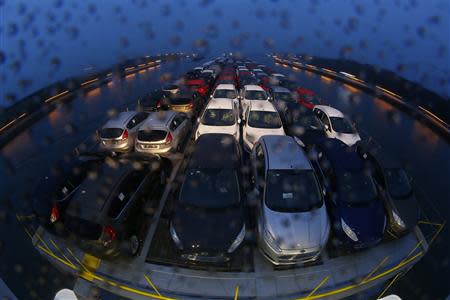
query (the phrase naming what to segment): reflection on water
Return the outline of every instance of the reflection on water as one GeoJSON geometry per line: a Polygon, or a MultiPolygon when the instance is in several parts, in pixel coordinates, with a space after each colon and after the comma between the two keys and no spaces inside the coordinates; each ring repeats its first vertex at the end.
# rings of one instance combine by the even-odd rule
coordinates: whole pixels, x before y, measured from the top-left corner
{"type": "Polygon", "coordinates": [[[91,90],[86,93],[85,96],[86,99],[92,98],[100,95],[101,93],[101,88],[99,87],[96,88],[91,90]]]}
{"type": "Polygon", "coordinates": [[[321,75],[320,77],[323,82],[327,84],[331,84],[334,80],[331,78],[321,75]]]}
{"type": "Polygon", "coordinates": [[[418,121],[414,121],[413,126],[412,134],[412,138],[416,143],[417,144],[424,144],[425,147],[430,151],[434,150],[434,149],[439,141],[439,136],[433,131],[418,121]]]}

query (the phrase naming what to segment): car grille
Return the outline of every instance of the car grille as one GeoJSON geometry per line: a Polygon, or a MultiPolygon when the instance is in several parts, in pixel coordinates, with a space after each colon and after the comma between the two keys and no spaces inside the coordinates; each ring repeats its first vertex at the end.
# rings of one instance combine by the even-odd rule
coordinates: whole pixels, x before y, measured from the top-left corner
{"type": "Polygon", "coordinates": [[[278,258],[280,262],[296,262],[307,261],[315,257],[319,254],[319,251],[316,251],[312,252],[298,254],[284,255],[280,255],[278,258]]]}
{"type": "Polygon", "coordinates": [[[220,253],[198,252],[200,253],[187,253],[181,254],[182,258],[192,261],[203,262],[208,262],[212,263],[225,262],[229,261],[229,257],[222,253],[221,253],[220,253]]]}

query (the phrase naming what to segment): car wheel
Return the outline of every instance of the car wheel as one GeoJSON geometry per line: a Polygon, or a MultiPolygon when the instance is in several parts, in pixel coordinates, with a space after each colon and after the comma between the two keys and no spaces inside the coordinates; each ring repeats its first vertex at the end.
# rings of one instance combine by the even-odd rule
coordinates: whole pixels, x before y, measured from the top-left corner
{"type": "Polygon", "coordinates": [[[137,255],[140,248],[140,245],[141,243],[139,239],[136,235],[132,235],[129,242],[130,244],[130,251],[132,256],[136,256],[137,255]]]}

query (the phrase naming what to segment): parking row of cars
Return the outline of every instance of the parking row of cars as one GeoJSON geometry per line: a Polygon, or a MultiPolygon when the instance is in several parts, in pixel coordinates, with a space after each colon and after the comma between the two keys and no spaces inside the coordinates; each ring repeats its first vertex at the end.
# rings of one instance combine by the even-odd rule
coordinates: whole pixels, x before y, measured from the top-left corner
{"type": "Polygon", "coordinates": [[[194,128],[195,141],[187,163],[170,219],[170,235],[182,258],[196,262],[227,262],[253,230],[261,252],[274,264],[295,264],[318,260],[332,234],[343,244],[358,249],[373,246],[381,240],[386,230],[398,235],[406,233],[414,227],[418,218],[418,206],[409,176],[399,165],[380,157],[388,157],[361,139],[355,127],[341,112],[327,105],[315,104],[318,98],[307,93],[281,74],[274,73],[270,68],[250,62],[221,59],[190,71],[181,80],[152,93],[141,100],[137,111],[121,112],[99,129],[99,138],[105,155],[96,154],[85,160],[94,165],[71,168],[70,172],[59,171],[57,178],[63,183],[45,185],[58,191],[51,196],[36,190],[35,208],[47,228],[61,234],[70,234],[86,242],[85,249],[101,256],[113,256],[126,250],[133,255],[138,252],[145,216],[151,216],[157,206],[171,162],[153,154],[164,154],[179,150],[179,146],[194,128]],[[254,216],[256,227],[248,219],[248,210],[254,216]],[[123,155],[110,156],[110,153],[130,152],[123,155]],[[125,224],[136,222],[129,230],[125,224]]]}

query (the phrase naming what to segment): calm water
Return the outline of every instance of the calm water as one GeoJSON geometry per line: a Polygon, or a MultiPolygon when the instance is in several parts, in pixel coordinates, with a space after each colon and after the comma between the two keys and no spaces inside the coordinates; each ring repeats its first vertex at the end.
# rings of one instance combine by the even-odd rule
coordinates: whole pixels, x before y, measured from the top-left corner
{"type": "MultiPolygon", "coordinates": [[[[137,98],[146,92],[161,85],[160,78],[164,75],[171,74],[174,78],[199,63],[186,62],[179,64],[174,63],[121,80],[116,80],[109,84],[80,95],[67,104],[62,105],[19,135],[9,144],[1,149],[2,159],[0,163],[0,198],[0,229],[1,239],[0,250],[1,260],[0,275],[20,299],[30,298],[30,291],[47,299],[57,289],[64,286],[71,287],[73,279],[57,273],[32,247],[29,240],[12,214],[1,218],[13,206],[21,209],[28,205],[22,193],[29,187],[55,162],[92,134],[115,108],[133,107],[137,98]]],[[[450,188],[447,181],[450,176],[450,146],[438,137],[435,133],[383,101],[364,94],[352,88],[304,71],[293,72],[290,68],[276,67],[283,73],[290,74],[297,79],[300,84],[314,90],[330,104],[343,111],[356,120],[359,128],[373,137],[396,157],[407,165],[412,175],[439,209],[444,219],[448,219],[450,188]]],[[[407,299],[417,299],[419,295],[428,295],[429,299],[443,298],[448,294],[449,262],[448,225],[428,253],[402,280],[395,284],[394,291],[407,299]]],[[[265,58],[259,58],[260,63],[272,64],[265,58]]]]}

